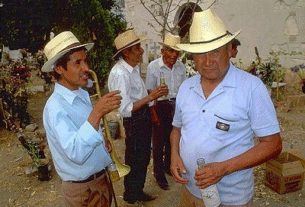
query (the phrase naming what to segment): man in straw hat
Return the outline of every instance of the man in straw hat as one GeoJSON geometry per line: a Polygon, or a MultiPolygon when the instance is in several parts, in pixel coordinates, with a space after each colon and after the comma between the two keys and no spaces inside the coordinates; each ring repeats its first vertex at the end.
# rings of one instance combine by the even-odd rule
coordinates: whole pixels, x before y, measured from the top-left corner
{"type": "Polygon", "coordinates": [[[275,109],[265,86],[261,80],[242,70],[238,69],[230,63],[232,48],[231,42],[239,33],[230,34],[222,21],[211,9],[200,12],[195,12],[190,29],[190,44],[177,44],[179,48],[192,54],[195,66],[199,74],[183,82],[176,97],[176,106],[171,135],[171,171],[177,183],[185,184],[181,194],[181,206],[204,206],[200,189],[204,189],[216,183],[220,198],[221,206],[252,206],[252,202],[254,185],[252,168],[278,155],[281,151],[282,147],[279,124],[277,120],[275,109]],[[206,166],[197,170],[197,158],[205,158],[206,166]],[[258,138],[258,143],[254,146],[254,136],[258,138]]]}
{"type": "Polygon", "coordinates": [[[178,89],[181,84],[186,78],[186,69],[181,61],[177,60],[180,54],[180,49],[175,46],[180,43],[180,37],[166,32],[163,42],[159,42],[162,46],[161,52],[162,56],[149,64],[147,69],[146,84],[147,89],[149,90],[153,89],[162,84],[166,84],[169,89],[169,94],[158,99],[155,106],[159,120],[158,122],[153,123],[153,164],[154,176],[161,189],[168,190],[169,188],[167,180],[165,176],[165,172],[170,173],[170,141],[169,139],[172,128],[172,123],[175,106],[175,100],[178,89]],[[164,79],[164,83],[161,83],[162,79],[164,79]]]}
{"type": "Polygon", "coordinates": [[[93,47],[93,43],[81,44],[71,31],[66,31],[59,34],[48,42],[44,49],[44,53],[47,57],[47,61],[42,68],[42,72],[53,72],[57,80],[52,94],[49,98],[45,106],[43,113],[43,122],[46,132],[49,146],[53,159],[56,170],[62,180],[62,189],[64,200],[66,206],[96,206],[111,207],[112,194],[107,176],[104,169],[112,162],[108,150],[111,150],[107,141],[102,135],[100,127],[100,121],[103,116],[109,112],[119,107],[121,98],[118,91],[114,91],[105,95],[97,101],[96,105],[93,108],[89,96],[86,91],[80,88],[86,86],[88,82],[88,71],[89,69],[86,52],[93,47]]]}
{"type": "Polygon", "coordinates": [[[150,159],[151,136],[152,132],[150,113],[148,104],[159,97],[167,94],[168,90],[166,86],[160,86],[150,91],[152,92],[148,95],[147,90],[143,81],[141,78],[138,64],[141,62],[143,50],[140,44],[144,39],[137,36],[133,30],[127,30],[116,37],[114,41],[117,51],[114,57],[118,60],[110,72],[108,80],[108,86],[110,91],[115,90],[120,90],[122,97],[122,103],[119,109],[120,114],[123,116],[123,122],[126,132],[126,138],[125,142],[126,146],[125,153],[125,163],[131,167],[131,171],[124,179],[124,184],[125,190],[123,199],[129,203],[134,203],[138,201],[149,201],[156,198],[143,192],[144,185],[146,177],[147,169],[150,159]]]}

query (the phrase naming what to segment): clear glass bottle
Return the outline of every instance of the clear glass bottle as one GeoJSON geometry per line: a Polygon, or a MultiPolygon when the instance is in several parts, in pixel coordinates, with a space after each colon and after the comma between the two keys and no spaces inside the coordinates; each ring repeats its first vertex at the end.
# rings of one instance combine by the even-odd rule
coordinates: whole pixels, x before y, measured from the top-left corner
{"type": "MultiPolygon", "coordinates": [[[[162,85],[166,85],[165,77],[163,72],[160,72],[160,83],[161,87],[162,85]]],[[[164,96],[160,97],[160,100],[163,100],[167,98],[167,96],[163,95],[164,96]]]]}
{"type": "MultiPolygon", "coordinates": [[[[200,189],[202,197],[203,200],[206,207],[218,207],[221,203],[220,197],[218,192],[216,184],[214,184],[204,189],[200,189]]],[[[197,158],[197,164],[199,170],[205,166],[205,159],[203,158],[199,158],[198,160],[197,158]]]]}
{"type": "Polygon", "coordinates": [[[108,173],[109,171],[110,178],[112,182],[118,181],[120,179],[118,171],[116,167],[116,164],[115,163],[111,163],[110,165],[109,163],[108,169],[108,173]]]}
{"type": "Polygon", "coordinates": [[[162,72],[160,72],[160,85],[166,85],[164,73],[162,72]]]}

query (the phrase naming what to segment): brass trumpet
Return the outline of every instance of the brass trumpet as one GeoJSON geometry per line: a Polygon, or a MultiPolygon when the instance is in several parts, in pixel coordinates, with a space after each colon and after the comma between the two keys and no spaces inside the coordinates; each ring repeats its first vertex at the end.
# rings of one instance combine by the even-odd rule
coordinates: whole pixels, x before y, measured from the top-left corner
{"type": "MultiPolygon", "coordinates": [[[[113,139],[111,135],[107,119],[106,120],[106,116],[105,115],[102,119],[103,124],[105,131],[105,135],[109,141],[112,149],[110,153],[111,158],[115,164],[120,178],[121,178],[127,175],[130,171],[130,166],[127,165],[120,162],[114,148],[113,139]]],[[[99,98],[101,97],[101,93],[97,77],[96,73],[92,70],[88,70],[91,75],[93,79],[93,83],[94,83],[96,90],[96,94],[89,96],[92,98],[96,97],[99,98]]],[[[119,179],[115,179],[111,181],[116,181],[119,179]]]]}

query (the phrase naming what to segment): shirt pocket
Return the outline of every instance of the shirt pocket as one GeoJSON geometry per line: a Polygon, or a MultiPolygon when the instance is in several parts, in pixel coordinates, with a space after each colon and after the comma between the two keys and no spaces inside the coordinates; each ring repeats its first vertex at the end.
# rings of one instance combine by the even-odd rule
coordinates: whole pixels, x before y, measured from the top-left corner
{"type": "Polygon", "coordinates": [[[210,122],[211,126],[208,134],[211,138],[216,139],[224,143],[227,142],[231,142],[234,138],[239,129],[237,128],[240,124],[240,118],[235,115],[231,114],[226,114],[216,113],[210,115],[210,122]]]}

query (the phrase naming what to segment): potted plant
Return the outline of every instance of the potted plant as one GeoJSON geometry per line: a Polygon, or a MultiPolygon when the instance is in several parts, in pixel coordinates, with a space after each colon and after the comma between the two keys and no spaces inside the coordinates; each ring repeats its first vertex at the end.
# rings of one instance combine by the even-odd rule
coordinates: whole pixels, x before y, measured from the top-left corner
{"type": "Polygon", "coordinates": [[[304,63],[302,64],[296,65],[290,68],[292,72],[295,72],[300,79],[301,88],[303,93],[305,93],[305,65],[304,63]]]}
{"type": "Polygon", "coordinates": [[[38,179],[41,181],[46,181],[50,180],[51,177],[50,176],[48,166],[49,161],[46,157],[42,148],[38,143],[31,140],[25,138],[25,136],[22,132],[18,132],[17,135],[17,136],[19,140],[23,146],[27,151],[31,158],[35,167],[37,167],[38,173],[38,179]]]}
{"type": "Polygon", "coordinates": [[[37,167],[38,171],[38,180],[42,181],[46,181],[50,180],[50,176],[48,166],[49,161],[48,160],[45,156],[43,150],[36,144],[31,144],[30,147],[30,152],[29,152],[33,161],[33,164],[37,167]]]}

